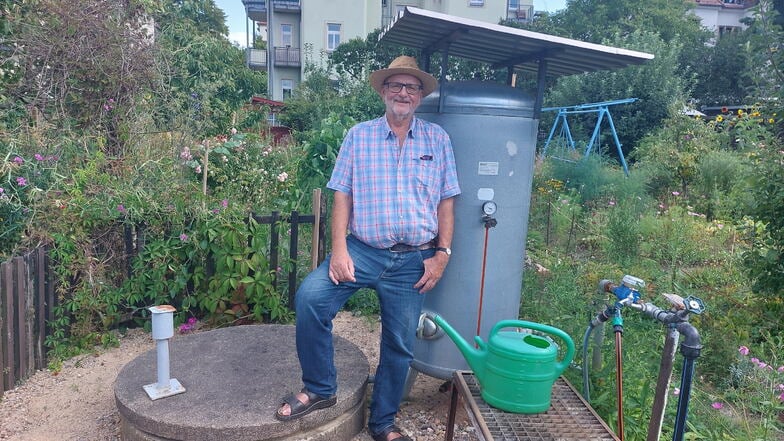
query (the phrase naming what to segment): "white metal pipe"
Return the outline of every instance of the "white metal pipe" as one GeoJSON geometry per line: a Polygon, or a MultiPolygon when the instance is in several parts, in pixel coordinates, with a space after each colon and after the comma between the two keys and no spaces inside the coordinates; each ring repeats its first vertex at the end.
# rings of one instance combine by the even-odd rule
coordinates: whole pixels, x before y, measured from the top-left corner
{"type": "Polygon", "coordinates": [[[158,378],[157,387],[160,389],[170,388],[170,372],[168,339],[156,340],[157,360],[156,358],[157,372],[157,380],[158,378]]]}
{"type": "Polygon", "coordinates": [[[152,314],[152,337],[156,342],[156,355],[157,383],[142,386],[150,398],[154,400],[185,392],[184,388],[176,379],[170,378],[170,370],[169,339],[174,336],[173,314],[176,310],[173,306],[167,305],[149,307],[152,314]]]}

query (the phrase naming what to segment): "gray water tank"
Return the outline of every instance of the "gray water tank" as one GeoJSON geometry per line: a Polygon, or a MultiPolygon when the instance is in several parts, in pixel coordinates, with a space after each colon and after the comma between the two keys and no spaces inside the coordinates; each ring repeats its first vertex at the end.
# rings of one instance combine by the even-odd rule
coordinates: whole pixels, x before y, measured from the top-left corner
{"type": "MultiPolygon", "coordinates": [[[[455,201],[455,226],[450,263],[438,285],[425,296],[424,312],[439,314],[468,341],[472,343],[477,332],[485,341],[493,325],[501,320],[518,318],[519,311],[538,122],[534,115],[534,98],[518,89],[495,83],[468,81],[443,83],[434,93],[423,99],[417,113],[420,118],[437,123],[447,131],[452,140],[462,194],[455,201]],[[483,203],[494,201],[498,210],[492,215],[498,224],[486,230],[483,218],[483,203]]],[[[450,338],[441,334],[431,339],[420,337],[416,341],[412,366],[416,371],[438,378],[450,379],[454,370],[470,369],[450,338]]]]}

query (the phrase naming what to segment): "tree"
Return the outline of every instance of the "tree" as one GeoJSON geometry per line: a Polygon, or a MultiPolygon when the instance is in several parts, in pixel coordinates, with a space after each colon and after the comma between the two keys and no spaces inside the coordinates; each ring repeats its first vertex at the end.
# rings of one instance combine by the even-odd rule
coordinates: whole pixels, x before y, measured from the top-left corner
{"type": "MultiPolygon", "coordinates": [[[[749,81],[752,85],[752,98],[768,109],[772,114],[784,115],[784,51],[784,31],[779,23],[781,19],[780,9],[776,9],[770,0],[761,0],[752,19],[749,29],[748,58],[750,56],[749,81]]],[[[779,137],[784,135],[784,126],[780,117],[777,125],[779,137]]]]}
{"type": "Polygon", "coordinates": [[[746,98],[750,92],[749,87],[748,74],[749,54],[746,45],[748,41],[747,33],[732,33],[723,36],[718,39],[715,45],[704,45],[688,49],[694,53],[694,57],[688,57],[692,62],[685,71],[694,73],[690,94],[693,101],[701,106],[714,106],[737,105],[745,104],[746,98]]]}
{"type": "Polygon", "coordinates": [[[541,31],[589,42],[598,43],[611,39],[620,41],[638,31],[643,30],[655,33],[666,43],[677,41],[684,45],[689,45],[699,41],[705,41],[709,36],[701,27],[699,18],[688,12],[694,5],[690,0],[650,0],[646,1],[626,0],[569,0],[567,8],[548,16],[538,24],[534,22],[534,30],[541,29],[541,31]]]}
{"type": "Polygon", "coordinates": [[[784,113],[784,88],[784,57],[782,53],[784,37],[779,19],[782,2],[777,2],[778,10],[773,7],[774,3],[768,0],[762,0],[748,30],[750,34],[749,43],[751,77],[753,84],[752,95],[770,117],[767,121],[773,136],[762,137],[754,159],[755,174],[752,179],[753,204],[748,207],[749,214],[762,228],[758,235],[755,248],[748,253],[745,260],[755,291],[771,299],[770,305],[776,307],[776,317],[780,317],[784,295],[784,174],[782,170],[784,166],[784,125],[781,117],[784,113]]]}
{"type": "Polygon", "coordinates": [[[363,38],[357,37],[339,45],[329,56],[330,67],[340,76],[351,78],[355,80],[360,80],[366,77],[370,72],[387,67],[394,58],[400,55],[415,55],[415,51],[390,45],[380,44],[378,40],[382,30],[376,29],[363,38]]]}
{"type": "Polygon", "coordinates": [[[182,23],[187,21],[194,27],[194,31],[199,34],[211,34],[217,36],[226,36],[228,33],[228,27],[226,24],[226,15],[221,9],[216,6],[214,0],[161,0],[164,6],[162,11],[157,14],[156,19],[159,23],[182,23]]]}
{"type": "Polygon", "coordinates": [[[155,16],[158,27],[157,41],[161,48],[158,59],[158,67],[167,82],[160,85],[156,91],[157,122],[170,130],[183,130],[209,136],[220,133],[226,133],[231,126],[233,111],[249,101],[252,96],[266,94],[266,73],[254,71],[246,67],[243,50],[232,45],[226,37],[225,15],[215,7],[213,0],[175,0],[165,5],[163,11],[155,16]]]}
{"type": "Polygon", "coordinates": [[[130,1],[76,0],[69,2],[54,0],[35,0],[27,4],[25,9],[15,9],[16,15],[11,17],[14,32],[6,40],[13,49],[10,57],[19,65],[20,77],[7,92],[14,101],[35,112],[39,121],[47,121],[58,127],[102,128],[107,139],[106,148],[111,155],[121,154],[127,140],[128,123],[141,91],[149,89],[156,79],[153,44],[142,25],[144,21],[143,10],[130,1]]]}

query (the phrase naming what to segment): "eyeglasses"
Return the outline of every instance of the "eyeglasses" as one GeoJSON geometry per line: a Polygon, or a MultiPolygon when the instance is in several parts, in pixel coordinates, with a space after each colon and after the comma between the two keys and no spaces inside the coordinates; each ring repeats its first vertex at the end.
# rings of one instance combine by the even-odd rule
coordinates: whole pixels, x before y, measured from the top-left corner
{"type": "Polygon", "coordinates": [[[404,86],[408,94],[415,94],[419,92],[423,89],[423,86],[419,84],[412,84],[396,82],[386,82],[382,84],[387,87],[391,92],[396,93],[400,93],[404,86]]]}

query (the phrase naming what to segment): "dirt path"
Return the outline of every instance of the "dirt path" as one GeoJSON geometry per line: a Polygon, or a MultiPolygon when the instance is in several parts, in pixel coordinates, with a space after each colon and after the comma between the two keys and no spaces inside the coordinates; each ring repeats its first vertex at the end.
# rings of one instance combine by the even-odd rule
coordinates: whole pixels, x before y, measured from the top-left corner
{"type": "MultiPolygon", "coordinates": [[[[120,347],[97,350],[93,354],[83,355],[66,361],[57,376],[46,370],[39,371],[17,388],[5,392],[0,401],[0,440],[29,441],[94,441],[119,440],[119,415],[115,405],[113,387],[117,374],[124,365],[142,353],[155,347],[149,334],[139,330],[133,330],[120,338],[120,347]]],[[[418,441],[443,440],[450,394],[437,391],[443,381],[419,375],[411,394],[411,399],[402,406],[397,424],[418,441]]],[[[378,361],[378,324],[366,318],[354,317],[347,313],[340,313],[334,324],[335,333],[353,342],[364,352],[373,367],[378,361]]],[[[474,439],[473,428],[469,426],[465,414],[459,413],[455,441],[466,441],[474,439]]],[[[362,433],[351,441],[371,441],[368,435],[362,433]]]]}

